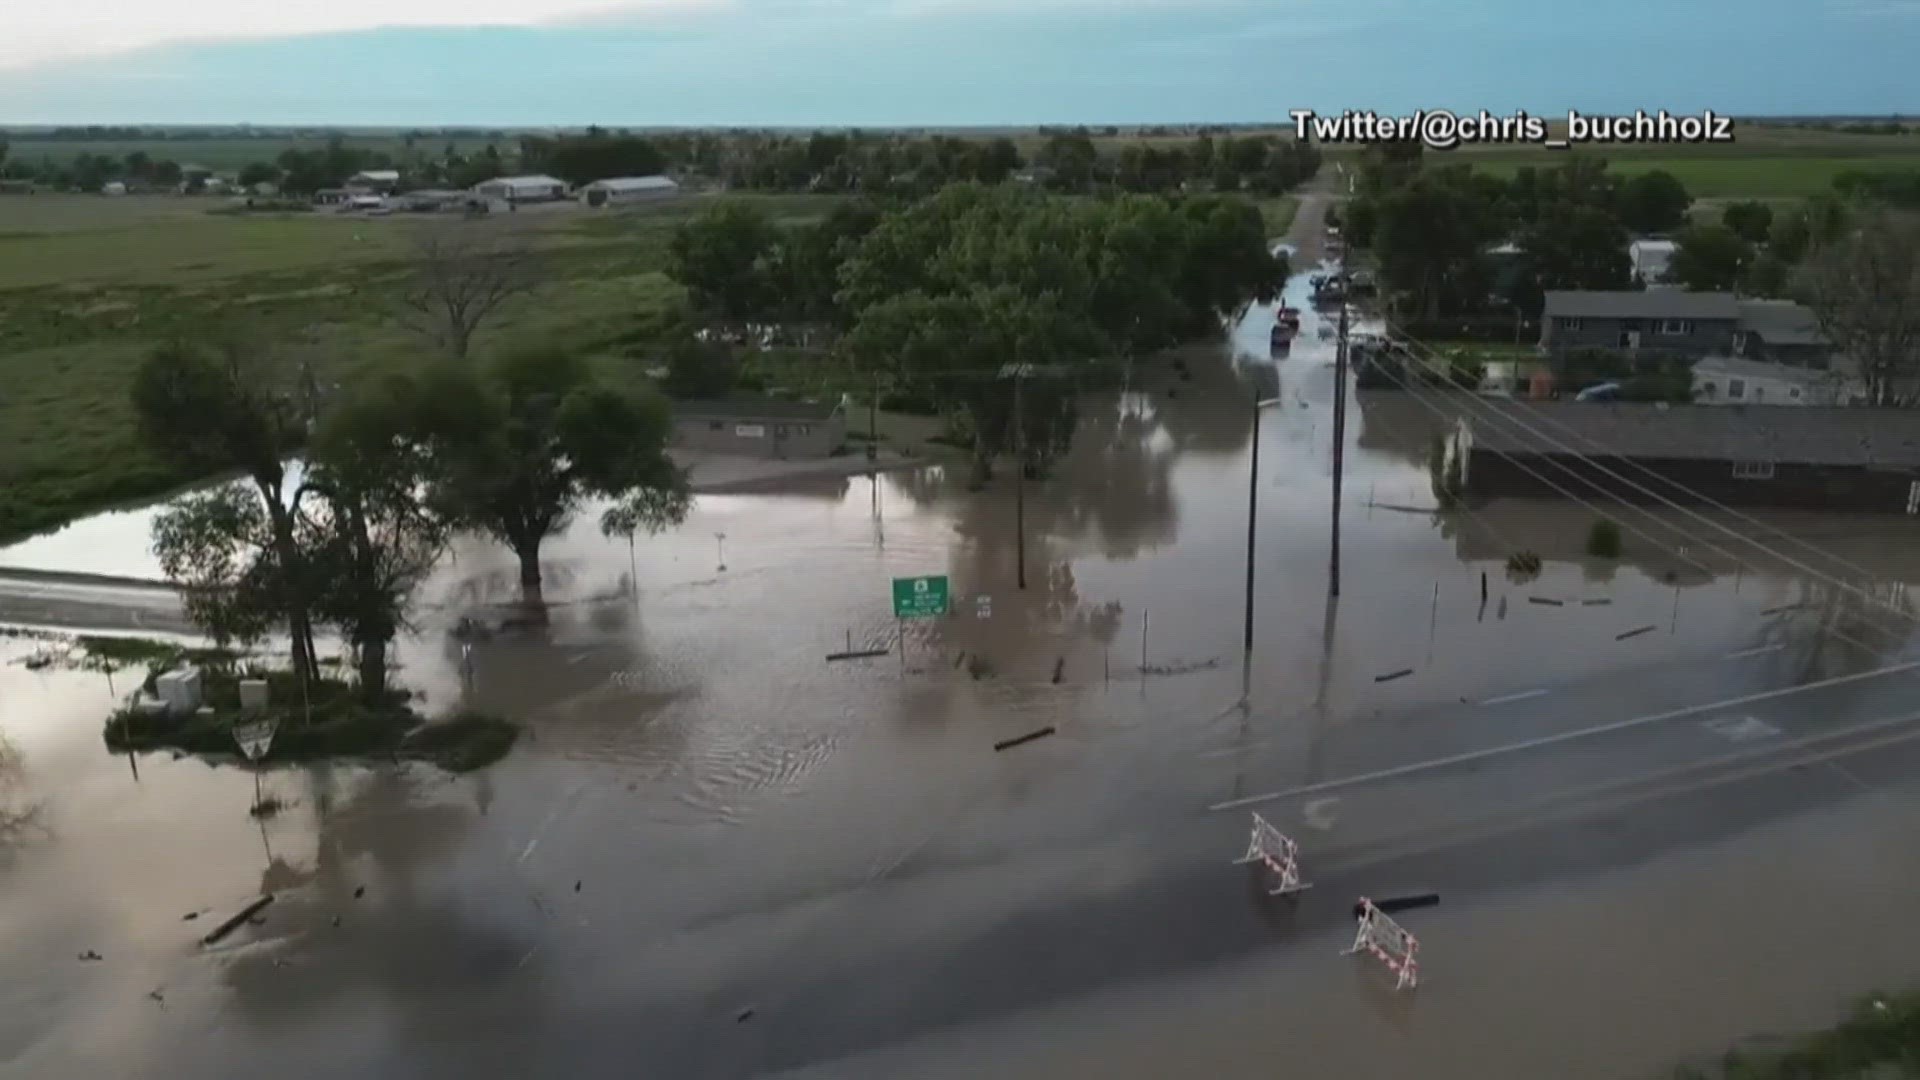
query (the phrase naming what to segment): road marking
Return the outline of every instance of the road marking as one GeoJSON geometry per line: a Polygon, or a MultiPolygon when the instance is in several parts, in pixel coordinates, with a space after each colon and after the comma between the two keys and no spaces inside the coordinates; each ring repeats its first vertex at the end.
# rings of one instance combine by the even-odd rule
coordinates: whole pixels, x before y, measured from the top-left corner
{"type": "Polygon", "coordinates": [[[1782,733],[1780,728],[1751,716],[1729,717],[1704,722],[1703,726],[1714,733],[1735,743],[1778,736],[1782,733]]]}
{"type": "Polygon", "coordinates": [[[1920,661],[1910,661],[1864,672],[1830,678],[1797,686],[1766,691],[1718,702],[1707,703],[1487,748],[1297,787],[1267,794],[1226,801],[1208,806],[1209,811],[1233,810],[1286,798],[1332,790],[1379,780],[1388,779],[1629,729],[1663,721],[1727,708],[1920,668],[1920,661]]]}
{"type": "Polygon", "coordinates": [[[1785,643],[1765,645],[1726,654],[1725,659],[1738,659],[1780,651],[1786,648],[1785,643]]]}
{"type": "Polygon", "coordinates": [[[1313,800],[1303,807],[1303,819],[1308,826],[1321,831],[1330,830],[1334,824],[1334,817],[1328,810],[1340,801],[1337,796],[1313,800]]]}
{"type": "Polygon", "coordinates": [[[1539,697],[1548,694],[1552,691],[1545,689],[1533,689],[1499,696],[1483,700],[1479,704],[1483,706],[1491,706],[1539,697]]]}

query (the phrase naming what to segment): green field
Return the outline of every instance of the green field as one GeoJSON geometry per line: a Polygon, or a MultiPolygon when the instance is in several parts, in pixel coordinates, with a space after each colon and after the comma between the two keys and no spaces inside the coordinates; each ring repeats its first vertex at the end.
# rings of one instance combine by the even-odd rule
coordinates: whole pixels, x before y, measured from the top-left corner
{"type": "MultiPolygon", "coordinates": [[[[175,336],[202,341],[230,334],[312,360],[324,380],[349,382],[356,373],[413,362],[427,347],[395,319],[391,293],[408,272],[409,230],[421,227],[419,219],[297,214],[250,217],[208,214],[212,200],[37,195],[0,198],[0,433],[0,537],[46,527],[101,504],[155,494],[180,481],[151,460],[136,443],[126,395],[133,371],[153,345],[175,336]]],[[[704,207],[703,199],[608,213],[559,204],[484,225],[523,229],[538,252],[542,287],[512,307],[485,345],[527,340],[568,342],[587,349],[614,349],[638,316],[668,304],[679,291],[663,272],[665,245],[673,227],[704,207]]],[[[831,205],[827,196],[749,196],[787,224],[816,218],[831,205]]]]}
{"type": "MultiPolygon", "coordinates": [[[[259,138],[201,138],[106,140],[56,140],[17,136],[10,137],[9,159],[37,163],[47,158],[60,163],[84,153],[120,158],[142,151],[155,160],[171,160],[183,165],[196,165],[231,173],[253,162],[273,162],[286,148],[323,149],[328,139],[317,135],[309,137],[259,138]]],[[[402,161],[410,152],[402,137],[397,133],[390,135],[348,135],[341,138],[345,145],[382,153],[402,161]]],[[[455,139],[428,137],[417,141],[418,153],[437,157],[451,141],[462,155],[485,149],[489,139],[469,137],[455,139]]],[[[503,153],[516,146],[512,136],[498,143],[503,153]]]]}

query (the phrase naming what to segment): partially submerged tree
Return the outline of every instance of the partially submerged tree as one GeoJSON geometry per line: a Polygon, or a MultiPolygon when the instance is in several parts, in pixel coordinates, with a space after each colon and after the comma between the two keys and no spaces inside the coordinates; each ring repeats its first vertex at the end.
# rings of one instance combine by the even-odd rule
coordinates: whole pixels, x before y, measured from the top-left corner
{"type": "Polygon", "coordinates": [[[518,557],[523,598],[538,616],[544,609],[539,555],[544,540],[564,528],[589,498],[631,499],[652,492],[684,492],[687,478],[665,453],[670,424],[667,402],[649,389],[618,387],[604,380],[581,356],[552,347],[508,352],[477,372],[444,367],[431,374],[422,388],[422,414],[432,457],[430,497],[448,517],[506,543],[518,557]]]}
{"type": "Polygon", "coordinates": [[[214,353],[175,343],[154,350],[137,371],[131,393],[141,440],[183,473],[200,476],[240,473],[253,485],[252,493],[230,487],[181,499],[155,523],[155,544],[170,579],[203,588],[189,591],[189,614],[216,635],[243,640],[259,638],[270,625],[285,625],[292,640],[292,669],[308,681],[317,678],[311,613],[312,592],[294,510],[295,493],[289,490],[288,460],[303,440],[310,420],[300,396],[284,379],[270,356],[231,343],[214,353]]]}
{"type": "Polygon", "coordinates": [[[495,318],[509,301],[532,290],[537,282],[531,245],[525,235],[506,222],[464,220],[435,223],[421,228],[416,236],[413,277],[395,294],[404,321],[457,360],[466,358],[476,334],[495,318]]]}
{"type": "Polygon", "coordinates": [[[1802,271],[1801,285],[1826,334],[1838,352],[1856,364],[1872,405],[1913,405],[1920,402],[1920,216],[1884,212],[1866,221],[1855,234],[1816,249],[1802,271]]]}

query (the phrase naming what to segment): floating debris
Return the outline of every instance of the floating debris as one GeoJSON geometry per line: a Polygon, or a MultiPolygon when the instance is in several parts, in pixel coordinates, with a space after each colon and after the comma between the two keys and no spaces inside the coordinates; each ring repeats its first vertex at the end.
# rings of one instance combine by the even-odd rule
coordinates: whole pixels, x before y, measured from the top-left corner
{"type": "Polygon", "coordinates": [[[994,749],[998,751],[1017,746],[1054,734],[1057,729],[1050,725],[1020,736],[1000,741],[994,744],[994,749]]]}

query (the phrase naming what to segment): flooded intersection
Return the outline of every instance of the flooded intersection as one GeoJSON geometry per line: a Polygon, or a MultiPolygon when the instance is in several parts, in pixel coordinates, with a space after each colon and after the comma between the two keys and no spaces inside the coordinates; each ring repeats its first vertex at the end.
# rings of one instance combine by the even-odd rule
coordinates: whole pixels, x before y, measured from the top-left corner
{"type": "MultiPolygon", "coordinates": [[[[8,971],[0,1060],[23,1075],[753,1075],[792,1069],[871,1075],[1151,1075],[1155,1052],[1231,1075],[1266,1075],[1286,1038],[1335,1075],[1498,1074],[1567,1054],[1614,1076],[1778,1023],[1811,1022],[1913,953],[1903,939],[1880,958],[1777,941],[1794,911],[1771,901],[1709,919],[1686,899],[1763,888],[1768,863],[1802,858],[1800,909],[1865,888],[1876,905],[1913,885],[1903,842],[1910,744],[1889,740],[1920,703],[1909,664],[1913,621],[1856,599],[1867,583],[1822,563],[1844,586],[1766,559],[1693,573],[1680,553],[1636,546],[1604,565],[1580,554],[1591,512],[1563,505],[1497,505],[1437,514],[1426,459],[1437,417],[1394,396],[1360,395],[1349,413],[1342,597],[1326,599],[1332,367],[1312,312],[1291,357],[1266,366],[1267,310],[1237,328],[1233,355],[1085,405],[1072,456],[1026,493],[1026,590],[1018,589],[1011,482],[969,492],[955,470],[795,481],[772,493],[703,496],[685,528],[628,550],[583,524],[547,546],[551,629],[493,636],[464,664],[450,627],[511,597],[517,578],[506,551],[466,545],[427,588],[400,676],[437,708],[464,699],[524,721],[529,734],[510,759],[473,778],[391,765],[273,770],[264,781],[289,807],[264,824],[247,816],[251,777],[191,760],[113,758],[99,744],[112,693],[102,675],[0,667],[0,957],[8,971]],[[1337,957],[1354,893],[1439,887],[1446,905],[1409,922],[1430,945],[1418,1000],[1382,999],[1359,961],[1337,957]],[[1289,914],[1228,864],[1244,842],[1248,807],[1300,838],[1313,892],[1289,914]],[[1263,419],[1250,707],[1239,708],[1251,386],[1283,401],[1263,419]],[[886,606],[889,578],[950,574],[955,615],[901,628],[886,606]],[[1722,995],[1707,1023],[1663,1023],[1636,992],[1709,984],[1722,995]],[[1757,934],[1800,987],[1740,986],[1740,943],[1757,934]],[[206,951],[197,937],[260,890],[277,894],[263,922],[206,951]],[[1510,581],[1503,564],[1517,544],[1546,558],[1538,579],[1510,581]],[[1869,755],[1766,770],[1791,756],[1872,744],[1869,755]],[[1046,724],[1058,735],[1001,754],[991,744],[1046,724]],[[1637,1017],[1648,1034],[1627,1050],[1607,1038],[1637,1017]],[[1613,957],[1604,978],[1543,982],[1613,957]],[[1514,1034],[1516,1010],[1560,1041],[1514,1034]],[[848,643],[889,655],[827,664],[848,643]]],[[[137,512],[0,554],[1,565],[143,577],[153,574],[137,512]]],[[[1892,584],[1920,580],[1908,521],[1778,520],[1778,525],[1892,584]]],[[[75,614],[46,583],[0,596],[0,619],[37,623],[75,614]]]]}

